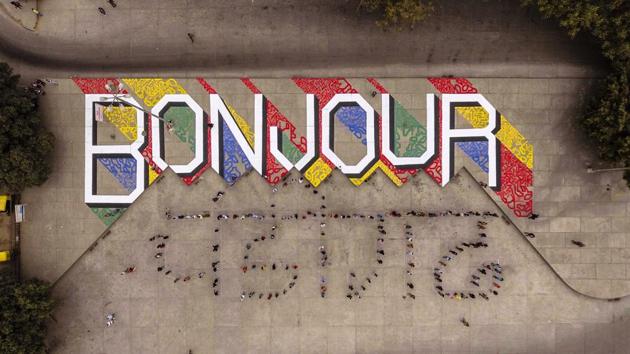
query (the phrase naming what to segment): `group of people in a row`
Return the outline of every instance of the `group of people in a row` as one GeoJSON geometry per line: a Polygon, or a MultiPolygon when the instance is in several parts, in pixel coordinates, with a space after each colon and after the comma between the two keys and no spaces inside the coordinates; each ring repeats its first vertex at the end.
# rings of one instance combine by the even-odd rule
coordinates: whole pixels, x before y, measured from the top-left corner
{"type": "MultiPolygon", "coordinates": [[[[488,247],[488,243],[484,241],[487,237],[486,232],[478,232],[479,240],[472,242],[461,242],[453,248],[449,249],[448,254],[444,255],[437,263],[441,266],[433,268],[433,275],[435,282],[434,287],[439,295],[445,298],[451,298],[459,300],[464,299],[475,299],[478,297],[489,300],[488,294],[498,295],[497,289],[501,288],[500,283],[504,281],[502,274],[503,270],[502,266],[497,262],[484,263],[482,267],[478,268],[471,276],[470,283],[481,289],[481,283],[482,278],[490,278],[490,282],[486,291],[480,290],[476,291],[472,290],[462,290],[458,291],[452,290],[445,290],[442,277],[445,269],[454,259],[468,248],[488,247]]],[[[479,220],[476,226],[481,231],[486,230],[488,222],[484,220],[479,220]]]]}

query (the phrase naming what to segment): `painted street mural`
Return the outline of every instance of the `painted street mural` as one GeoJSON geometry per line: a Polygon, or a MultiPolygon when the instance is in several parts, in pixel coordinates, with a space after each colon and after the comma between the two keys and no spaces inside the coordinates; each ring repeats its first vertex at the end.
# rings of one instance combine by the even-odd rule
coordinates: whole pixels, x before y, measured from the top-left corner
{"type": "Polygon", "coordinates": [[[486,174],[484,182],[516,217],[526,217],[532,214],[533,148],[526,139],[471,82],[463,78],[422,78],[433,91],[415,93],[414,97],[423,109],[408,109],[397,100],[394,88],[389,88],[380,79],[310,78],[277,79],[302,94],[305,110],[297,117],[288,117],[282,112],[284,102],[274,103],[256,84],[256,79],[241,79],[237,81],[248,94],[238,96],[243,102],[234,102],[232,96],[222,94],[212,79],[198,78],[199,91],[204,92],[206,110],[191,96],[177,80],[156,78],[73,78],[85,96],[85,202],[105,224],[110,225],[169,167],[188,185],[195,183],[209,168],[220,175],[227,184],[234,184],[246,173],[255,172],[273,186],[294,168],[314,187],[320,186],[336,168],[358,187],[379,169],[397,186],[401,186],[421,170],[444,187],[462,166],[457,166],[455,155],[464,156],[486,174]],[[185,145],[192,157],[187,163],[169,163],[165,153],[169,147],[165,136],[172,136],[185,145]],[[340,134],[354,138],[363,157],[351,163],[342,158],[336,138],[340,134]],[[127,142],[123,144],[100,144],[99,129],[104,124],[114,127],[127,142]],[[110,174],[120,187],[119,194],[99,193],[99,171],[110,174]],[[349,82],[366,84],[372,90],[369,98],[349,82]],[[235,107],[253,107],[246,115],[238,112],[235,107]],[[305,135],[300,134],[295,126],[305,126],[305,135]]]}

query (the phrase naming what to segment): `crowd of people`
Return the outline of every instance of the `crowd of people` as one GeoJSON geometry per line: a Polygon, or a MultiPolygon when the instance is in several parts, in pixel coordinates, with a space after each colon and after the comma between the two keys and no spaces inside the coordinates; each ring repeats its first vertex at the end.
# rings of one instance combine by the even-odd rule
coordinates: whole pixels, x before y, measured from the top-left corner
{"type": "MultiPolygon", "coordinates": [[[[107,0],[107,2],[112,8],[116,8],[117,6],[117,2],[116,4],[115,0],[107,0]]],[[[98,7],[97,9],[101,15],[106,15],[106,10],[102,7],[98,7]]]]}
{"type": "Polygon", "coordinates": [[[406,266],[405,275],[406,284],[408,289],[406,295],[403,295],[403,299],[409,298],[415,300],[415,295],[413,291],[414,287],[415,287],[412,280],[413,278],[413,272],[415,267],[414,254],[414,236],[411,225],[405,223],[405,236],[406,240],[405,263],[406,266]]]}
{"type": "MultiPolygon", "coordinates": [[[[472,275],[471,284],[480,288],[481,277],[489,276],[493,278],[490,289],[483,291],[461,291],[445,290],[442,283],[442,276],[447,265],[467,248],[488,248],[486,229],[488,225],[488,218],[498,218],[498,214],[492,212],[466,211],[454,211],[448,210],[439,212],[415,210],[393,211],[379,213],[355,213],[349,214],[311,211],[278,215],[272,213],[268,216],[258,213],[229,214],[221,213],[216,216],[217,221],[247,220],[263,221],[269,218],[277,220],[292,220],[315,219],[320,222],[319,264],[322,274],[320,278],[320,296],[325,297],[328,289],[327,284],[326,267],[331,265],[329,252],[326,246],[326,223],[329,219],[350,220],[370,220],[376,222],[376,239],[375,260],[377,266],[383,265],[385,254],[385,240],[388,234],[385,225],[386,218],[416,217],[474,217],[479,219],[476,226],[479,230],[479,240],[459,243],[438,261],[439,266],[434,268],[433,273],[436,282],[435,289],[440,296],[456,299],[476,298],[478,296],[488,300],[488,294],[497,295],[502,282],[501,267],[498,263],[490,263],[480,268],[472,275]]],[[[253,298],[269,300],[284,295],[296,285],[298,265],[280,262],[267,263],[251,260],[251,252],[254,246],[276,238],[277,224],[272,224],[270,232],[257,236],[245,244],[244,249],[243,264],[241,268],[242,273],[257,271],[291,271],[288,282],[284,288],[272,291],[246,290],[241,293],[241,300],[253,298]]],[[[414,254],[414,238],[413,227],[405,222],[404,227],[405,251],[405,277],[406,293],[401,296],[405,299],[415,299],[413,278],[416,265],[414,254]]],[[[359,277],[353,270],[348,273],[348,282],[346,294],[347,299],[361,298],[378,275],[377,271],[370,271],[368,275],[359,277]]],[[[201,219],[211,217],[210,211],[197,214],[185,214],[173,215],[170,211],[166,211],[166,219],[201,219]]],[[[218,297],[220,280],[216,276],[212,282],[213,293],[218,297]]],[[[161,258],[163,254],[164,242],[157,244],[156,258],[161,258]]],[[[192,280],[191,274],[175,277],[174,282],[192,280]]],[[[216,273],[220,262],[217,258],[212,264],[212,270],[216,273]]],[[[150,239],[151,241],[168,238],[168,236],[156,235],[150,239]]],[[[220,244],[213,244],[211,252],[218,252],[220,244]]],[[[217,201],[224,196],[220,191],[212,200],[217,201]]],[[[164,265],[160,265],[158,271],[164,271],[164,265]]],[[[205,273],[200,273],[197,278],[202,278],[205,273]]],[[[170,274],[171,270],[166,270],[164,274],[170,274]]],[[[215,232],[220,231],[216,227],[215,232]]]]}
{"type": "MultiPolygon", "coordinates": [[[[322,239],[321,242],[322,243],[319,248],[320,257],[319,264],[321,268],[322,275],[320,277],[320,296],[325,299],[328,288],[327,287],[327,276],[326,272],[326,268],[331,264],[329,260],[328,252],[324,244],[325,240],[322,239]]],[[[322,231],[320,235],[322,237],[326,234],[322,231]]],[[[322,227],[324,227],[326,223],[321,223],[322,227]]]]}
{"type": "Polygon", "coordinates": [[[197,214],[181,214],[175,215],[171,214],[170,210],[166,209],[165,214],[166,218],[170,220],[179,219],[200,219],[209,218],[211,214],[209,211],[205,211],[201,213],[197,214]]]}
{"type": "MultiPolygon", "coordinates": [[[[490,212],[467,211],[463,212],[454,212],[450,210],[441,212],[428,212],[416,210],[403,211],[403,212],[396,211],[373,213],[353,213],[349,214],[332,212],[328,213],[307,210],[303,213],[291,213],[280,215],[273,213],[268,216],[258,213],[231,214],[227,213],[221,213],[216,216],[217,220],[221,221],[253,219],[261,221],[268,218],[286,221],[291,220],[322,219],[327,219],[327,218],[344,220],[345,219],[357,219],[374,220],[378,222],[384,222],[384,217],[394,217],[398,218],[411,216],[416,217],[425,217],[429,218],[450,216],[457,217],[499,217],[498,213],[490,212]]],[[[178,219],[202,219],[211,217],[211,213],[207,211],[191,214],[180,214],[174,215],[170,210],[166,210],[165,214],[166,218],[171,220],[178,219]]]]}
{"type": "MultiPolygon", "coordinates": [[[[153,258],[158,259],[158,263],[156,267],[156,271],[165,275],[169,275],[174,271],[167,267],[164,258],[164,254],[168,240],[171,239],[169,235],[158,234],[149,238],[149,242],[156,242],[156,251],[153,258]]],[[[187,282],[195,278],[200,279],[204,278],[207,272],[200,271],[194,277],[194,274],[176,275],[173,280],[174,284],[180,281],[187,282]]],[[[218,261],[212,263],[212,269],[215,274],[218,270],[218,261]]],[[[219,245],[213,245],[213,252],[218,252],[219,245]]],[[[217,282],[218,278],[215,278],[215,282],[217,282]]],[[[218,289],[215,294],[218,295],[218,289]]],[[[128,272],[126,271],[122,273],[128,272]]]]}
{"type": "MultiPolygon", "coordinates": [[[[265,244],[276,237],[278,221],[303,220],[318,220],[320,227],[319,264],[320,272],[319,282],[320,296],[325,298],[328,290],[327,269],[331,264],[330,253],[327,245],[326,230],[327,222],[334,220],[363,220],[376,223],[375,232],[375,267],[383,266],[386,253],[385,246],[386,239],[397,238],[401,235],[389,235],[385,227],[386,219],[408,218],[469,217],[478,219],[476,224],[479,238],[473,241],[459,243],[439,259],[433,270],[436,291],[440,296],[457,300],[481,298],[489,300],[489,295],[497,295],[503,281],[502,268],[498,262],[485,263],[471,275],[470,284],[481,289],[473,290],[453,290],[444,288],[443,277],[446,269],[457,256],[469,248],[487,248],[487,230],[489,218],[497,218],[501,216],[495,212],[470,210],[458,211],[393,210],[386,212],[364,213],[346,213],[325,211],[327,206],[323,205],[317,210],[307,210],[303,212],[285,213],[274,213],[275,204],[271,204],[271,212],[265,214],[253,212],[243,213],[222,213],[214,214],[208,211],[189,214],[173,214],[170,210],[166,210],[165,215],[168,220],[197,219],[215,218],[220,222],[227,222],[249,220],[256,222],[273,221],[271,228],[268,232],[256,236],[244,244],[243,262],[240,269],[242,273],[288,271],[287,285],[278,289],[261,291],[256,289],[243,290],[240,295],[241,302],[247,299],[265,299],[270,300],[285,295],[296,286],[298,278],[298,264],[287,262],[266,262],[254,260],[251,253],[255,247],[265,244]],[[490,281],[484,282],[487,277],[490,281]]],[[[402,299],[415,299],[414,273],[416,269],[414,238],[415,238],[411,221],[403,224],[405,247],[405,289],[402,299]]],[[[376,267],[361,276],[351,269],[348,273],[346,295],[348,299],[360,299],[379,275],[376,267]]],[[[168,276],[173,271],[166,268],[163,257],[168,235],[156,235],[150,238],[151,242],[157,241],[155,257],[161,261],[156,270],[168,276]]],[[[217,243],[212,245],[211,252],[216,255],[212,262],[212,271],[215,275],[212,281],[212,290],[215,297],[220,295],[220,280],[217,273],[220,265],[219,252],[220,245],[217,243]]],[[[303,184],[306,189],[312,186],[301,177],[286,180],[273,189],[286,187],[290,184],[303,184]]],[[[200,272],[195,278],[192,274],[175,276],[174,282],[182,281],[186,282],[196,278],[203,278],[206,273],[200,272]]],[[[225,193],[220,191],[211,199],[215,204],[224,197],[225,193]]],[[[313,189],[313,194],[325,201],[325,196],[313,189]]],[[[219,232],[218,226],[213,232],[219,232]]]]}
{"type": "MultiPolygon", "coordinates": [[[[242,273],[258,271],[264,272],[269,271],[273,272],[278,271],[289,272],[289,283],[281,290],[270,291],[250,290],[241,292],[241,302],[247,298],[254,298],[271,300],[273,298],[277,298],[282,295],[286,295],[296,284],[298,277],[297,271],[298,265],[294,263],[282,262],[283,261],[269,263],[265,262],[258,262],[251,259],[250,255],[253,250],[254,246],[262,245],[266,241],[274,239],[277,226],[273,225],[268,235],[263,235],[255,237],[252,241],[245,244],[245,250],[243,258],[243,264],[241,268],[242,273]]],[[[256,219],[255,214],[245,214],[245,216],[256,219]]]]}
{"type": "MultiPolygon", "coordinates": [[[[361,271],[348,269],[345,297],[350,300],[362,298],[379,276],[379,267],[383,267],[386,253],[386,241],[404,239],[404,287],[402,299],[416,300],[414,274],[418,269],[415,256],[417,251],[414,242],[415,236],[411,218],[472,218],[476,221],[477,239],[459,242],[438,259],[435,267],[433,267],[434,289],[441,298],[458,300],[471,299],[482,299],[489,301],[492,296],[498,296],[504,282],[503,267],[497,260],[483,263],[470,274],[469,284],[461,289],[450,289],[444,282],[446,273],[457,257],[468,249],[488,247],[489,224],[492,218],[504,217],[498,213],[487,211],[461,210],[428,211],[424,210],[391,210],[386,212],[354,213],[335,212],[326,210],[326,205],[322,204],[318,209],[292,213],[275,212],[276,204],[270,204],[271,211],[266,213],[253,212],[239,213],[213,213],[209,212],[173,214],[169,209],[165,211],[166,220],[182,220],[215,218],[220,224],[226,222],[236,222],[248,220],[271,226],[266,232],[259,233],[248,241],[244,241],[244,249],[242,263],[240,270],[243,275],[255,272],[286,272],[285,286],[264,290],[244,287],[240,294],[241,302],[251,299],[264,300],[272,300],[288,294],[296,285],[299,278],[297,263],[281,261],[271,262],[261,261],[252,253],[256,247],[266,245],[277,237],[279,221],[291,221],[310,220],[319,223],[320,243],[318,248],[319,292],[322,299],[328,295],[328,269],[332,265],[327,232],[327,223],[337,220],[342,221],[363,221],[375,224],[374,238],[375,242],[374,266],[361,271]],[[392,221],[400,218],[403,234],[386,229],[386,220],[392,221]]],[[[157,234],[148,239],[156,246],[154,256],[157,261],[157,271],[165,275],[170,275],[175,283],[205,278],[206,273],[202,271],[196,274],[181,274],[165,264],[165,252],[170,235],[157,234]]],[[[221,282],[219,276],[220,263],[220,243],[210,244],[209,251],[213,257],[211,265],[212,277],[211,285],[214,296],[220,296],[221,282]]],[[[301,177],[287,180],[274,188],[274,192],[291,184],[303,184],[306,189],[313,187],[301,177]]],[[[225,193],[220,190],[210,201],[217,203],[222,200],[225,193]]],[[[313,188],[311,193],[324,202],[326,197],[313,188]]],[[[125,275],[135,271],[136,266],[128,266],[121,274],[125,275]]],[[[116,314],[110,314],[106,321],[108,326],[114,322],[116,314]]],[[[582,242],[572,240],[573,244],[579,247],[585,247],[582,242]]],[[[460,321],[465,326],[471,326],[463,316],[460,321]]],[[[535,237],[534,233],[523,233],[529,238],[535,237]]],[[[218,224],[214,229],[215,234],[220,231],[218,224]]],[[[533,220],[539,216],[535,214],[529,218],[533,220]]]]}
{"type": "Polygon", "coordinates": [[[467,249],[472,248],[489,247],[485,239],[487,238],[486,229],[488,222],[484,220],[479,220],[476,225],[480,232],[478,233],[479,239],[471,242],[461,242],[453,248],[449,249],[448,254],[444,255],[438,262],[439,265],[433,269],[433,274],[435,282],[434,288],[441,297],[459,300],[466,299],[475,299],[478,297],[489,300],[488,294],[498,295],[497,289],[501,288],[500,283],[504,281],[502,274],[503,269],[498,262],[491,262],[482,264],[471,276],[470,284],[480,289],[478,290],[453,290],[445,289],[442,278],[445,268],[459,255],[467,249]],[[489,283],[488,288],[484,290],[481,289],[481,285],[482,278],[489,278],[489,283]]]}

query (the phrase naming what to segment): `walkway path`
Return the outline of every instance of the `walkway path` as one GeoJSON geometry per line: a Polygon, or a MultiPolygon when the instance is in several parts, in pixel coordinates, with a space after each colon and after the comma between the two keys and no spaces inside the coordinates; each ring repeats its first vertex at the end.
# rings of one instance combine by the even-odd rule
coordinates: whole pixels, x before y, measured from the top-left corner
{"type": "MultiPolygon", "coordinates": [[[[57,0],[40,2],[39,8],[43,16],[34,32],[26,30],[7,16],[7,11],[0,11],[0,51],[25,73],[61,77],[86,72],[95,75],[106,72],[130,75],[190,76],[275,76],[284,77],[296,75],[327,76],[331,75],[395,77],[456,75],[470,77],[583,77],[593,75],[593,64],[600,62],[597,56],[583,40],[571,41],[556,26],[537,20],[538,16],[507,1],[490,4],[465,4],[455,0],[439,1],[435,15],[413,31],[383,32],[374,25],[373,18],[358,19],[352,1],[218,0],[173,1],[150,0],[118,0],[118,7],[112,8],[104,1],[57,0]],[[101,15],[97,10],[98,5],[105,8],[107,15],[101,15]],[[196,42],[190,43],[186,33],[193,33],[196,42]]],[[[4,0],[0,6],[11,6],[4,0]]]]}
{"type": "MultiPolygon", "coordinates": [[[[450,75],[469,77],[534,145],[536,159],[534,165],[535,209],[542,216],[537,223],[521,225],[523,230],[537,233],[533,242],[559,273],[580,291],[593,296],[614,297],[630,294],[630,240],[628,234],[628,192],[617,173],[594,175],[585,174],[586,164],[594,160],[574,127],[574,119],[592,78],[599,76],[595,51],[582,40],[572,41],[560,30],[508,2],[464,6],[455,0],[442,2],[435,15],[414,31],[387,34],[374,27],[371,19],[358,19],[349,4],[323,0],[303,5],[303,1],[197,1],[119,0],[116,9],[104,2],[61,0],[43,2],[39,8],[43,16],[34,32],[12,21],[5,11],[0,11],[0,54],[27,78],[42,77],[66,78],[77,75],[156,76],[186,78],[201,76],[210,77],[274,76],[287,78],[295,75],[334,76],[416,77],[450,75]],[[588,246],[578,250],[571,242],[574,238],[582,240],[588,246]],[[98,3],[106,9],[107,16],[97,12],[98,3]],[[190,42],[186,33],[194,33],[195,43],[190,42]]],[[[26,273],[54,280],[76,260],[99,234],[103,226],[92,221],[90,212],[77,212],[70,221],[63,207],[50,211],[36,206],[41,198],[65,195],[66,200],[54,200],[61,206],[72,206],[75,211],[81,204],[80,193],[71,192],[73,188],[82,189],[83,97],[71,81],[61,81],[60,87],[50,89],[43,103],[44,111],[58,138],[57,169],[47,184],[30,194],[32,215],[41,215],[30,236],[26,232],[25,251],[41,263],[36,267],[25,267],[26,273]],[[56,238],[47,238],[48,232],[54,232],[56,238]]]]}

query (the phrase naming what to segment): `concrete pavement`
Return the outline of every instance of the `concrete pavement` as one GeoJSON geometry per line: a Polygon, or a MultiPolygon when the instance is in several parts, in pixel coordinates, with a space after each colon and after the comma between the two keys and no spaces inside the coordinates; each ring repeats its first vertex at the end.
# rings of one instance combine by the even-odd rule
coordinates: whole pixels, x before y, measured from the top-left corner
{"type": "MultiPolygon", "coordinates": [[[[50,342],[58,352],[98,353],[107,352],[259,352],[377,352],[390,347],[399,352],[575,352],[627,353],[628,296],[615,303],[591,298],[614,298],[630,294],[629,194],[618,174],[586,175],[586,164],[595,160],[580,137],[573,120],[590,84],[601,75],[601,60],[583,39],[569,40],[562,30],[508,1],[488,3],[445,1],[425,24],[410,32],[384,33],[374,27],[371,19],[357,19],[348,3],[333,1],[196,1],[119,1],[116,10],[101,2],[62,0],[39,4],[43,15],[35,32],[24,29],[0,11],[0,57],[7,60],[26,78],[59,77],[60,87],[51,87],[42,101],[43,114],[58,140],[54,173],[44,186],[27,191],[23,197],[29,204],[28,220],[23,229],[23,274],[53,280],[64,274],[55,287],[55,296],[62,301],[50,342]],[[534,210],[542,215],[536,222],[517,222],[522,230],[537,233],[531,244],[512,228],[497,222],[490,228],[492,245],[484,255],[466,258],[453,275],[455,287],[467,287],[466,276],[474,262],[499,257],[508,267],[504,292],[490,303],[442,301],[430,287],[430,267],[453,243],[465,238],[466,225],[420,224],[423,264],[416,283],[421,287],[417,302],[402,302],[399,291],[402,266],[394,259],[386,265],[388,277],[360,302],[347,303],[339,290],[347,285],[347,272],[355,263],[362,273],[369,268],[360,226],[331,223],[331,244],[335,252],[330,299],[319,300],[312,251],[317,252],[318,225],[283,224],[283,247],[262,250],[259,257],[292,257],[305,266],[304,281],[294,294],[268,304],[238,303],[241,289],[276,286],[278,279],[245,277],[239,273],[237,259],[242,256],[243,244],[256,230],[256,225],[228,227],[214,236],[212,223],[172,224],[162,219],[164,206],[186,213],[207,209],[210,196],[224,186],[211,171],[200,184],[186,189],[172,174],[152,188],[115,223],[111,234],[90,251],[88,247],[106,228],[83,203],[83,96],[68,77],[77,76],[147,76],[176,77],[189,90],[199,75],[209,78],[319,76],[383,77],[395,84],[397,77],[421,81],[426,76],[467,76],[534,145],[534,210]],[[196,274],[210,259],[202,254],[210,241],[225,244],[222,297],[212,297],[208,282],[173,283],[173,278],[158,276],[147,237],[160,231],[174,235],[166,261],[181,273],[196,274]],[[103,328],[104,313],[117,311],[120,320],[114,328],[103,328]],[[134,263],[138,272],[121,278],[120,272],[134,263]],[[587,246],[579,249],[570,243],[572,239],[584,240],[587,246]],[[458,321],[464,315],[473,327],[464,329],[458,321]],[[106,7],[107,16],[99,15],[96,6],[106,7]],[[195,43],[188,42],[187,32],[195,33],[195,43]]],[[[465,206],[499,211],[465,173],[444,191],[422,178],[392,193],[401,200],[381,199],[373,193],[393,188],[381,174],[355,194],[356,189],[338,178],[323,190],[329,207],[350,212],[402,206],[446,209],[465,206]]],[[[270,199],[297,209],[307,197],[297,190],[274,197],[258,177],[250,176],[236,185],[215,212],[268,211],[270,199]],[[264,203],[259,205],[250,199],[253,190],[264,203]]],[[[400,256],[400,240],[391,239],[391,252],[400,256]]],[[[413,92],[401,92],[410,101],[413,92]]]]}
{"type": "Polygon", "coordinates": [[[54,353],[200,353],[602,353],[629,354],[630,296],[614,302],[586,297],[570,290],[516,230],[499,219],[487,219],[488,248],[467,249],[448,263],[440,283],[445,289],[478,290],[469,277],[482,262],[497,261],[504,265],[502,288],[488,299],[444,299],[437,294],[432,273],[441,258],[462,241],[469,241],[475,234],[477,218],[388,218],[385,223],[384,264],[376,264],[376,222],[362,219],[328,219],[322,229],[320,219],[278,220],[281,216],[305,211],[324,201],[329,212],[376,212],[379,208],[457,210],[499,211],[468,174],[463,174],[441,191],[423,173],[399,189],[382,174],[376,174],[363,188],[352,188],[344,177],[334,173],[332,180],[319,186],[317,195],[295,182],[274,193],[253,173],[226,190],[220,177],[210,172],[198,185],[185,186],[169,171],[163,181],[149,190],[113,226],[111,234],[78,261],[55,286],[54,296],[60,300],[49,339],[54,353]],[[409,224],[414,235],[413,276],[405,275],[405,240],[403,223],[409,224]],[[173,214],[206,211],[210,202],[213,212],[211,219],[165,220],[163,210],[168,207],[173,214]],[[265,221],[241,220],[216,221],[216,214],[266,213],[265,221]],[[267,264],[267,270],[240,270],[247,254],[251,263],[267,264]],[[331,265],[321,268],[319,246],[325,245],[331,265]],[[271,263],[299,265],[296,271],[271,270],[271,263]],[[345,297],[351,284],[361,291],[362,299],[345,297]],[[327,297],[320,297],[320,276],[327,277],[327,297]],[[116,313],[117,320],[112,327],[105,327],[105,314],[116,313]],[[275,239],[259,240],[276,222],[275,239]],[[225,190],[225,196],[216,204],[208,201],[218,190],[225,190]],[[171,236],[168,240],[149,241],[157,233],[171,236]],[[119,274],[132,264],[136,269],[132,274],[119,274]],[[298,275],[295,287],[288,287],[292,274],[298,275]],[[241,293],[257,292],[241,301],[241,293]],[[282,294],[268,300],[267,292],[282,294]],[[402,296],[411,290],[416,299],[402,296]],[[161,259],[154,258],[155,252],[164,252],[161,259]],[[270,211],[277,214],[277,220],[269,218],[270,211]],[[412,291],[406,284],[410,280],[415,286],[412,291]],[[367,286],[366,292],[358,288],[360,283],[367,286]],[[220,262],[213,273],[211,263],[220,262]],[[219,279],[217,287],[211,286],[215,278],[219,279]],[[459,322],[464,317],[471,327],[459,322]]]}
{"type": "Polygon", "coordinates": [[[480,2],[442,1],[436,4],[436,13],[412,31],[384,32],[373,25],[374,18],[358,17],[352,1],[200,0],[159,1],[155,0],[119,1],[115,9],[103,1],[59,0],[38,2],[42,16],[35,31],[27,30],[7,16],[7,11],[0,11],[0,51],[26,74],[62,77],[84,72],[94,75],[107,72],[129,75],[191,77],[197,75],[218,77],[263,76],[285,77],[294,75],[315,76],[341,75],[346,76],[412,77],[419,76],[511,77],[582,77],[597,74],[594,64],[602,62],[595,51],[584,39],[570,40],[553,23],[539,20],[537,15],[511,1],[480,2]],[[185,33],[194,33],[196,43],[191,43],[185,33]],[[97,6],[104,6],[108,15],[100,15],[97,6]]]}
{"type": "MultiPolygon", "coordinates": [[[[586,295],[602,298],[616,298],[630,294],[630,275],[627,271],[630,261],[627,257],[630,246],[628,229],[625,223],[629,212],[630,192],[618,173],[587,174],[586,166],[596,160],[585,148],[580,134],[572,120],[577,109],[576,103],[585,93],[590,81],[581,79],[474,79],[470,83],[480,91],[533,146],[533,211],[541,215],[538,219],[516,218],[511,210],[492,192],[498,204],[523,232],[534,232],[536,237],[529,240],[562,278],[575,290],[586,295]],[[584,241],[585,247],[581,248],[573,244],[572,240],[584,241]]],[[[42,108],[47,116],[46,122],[58,138],[54,171],[47,183],[24,193],[24,199],[30,206],[30,222],[23,225],[24,273],[53,281],[66,271],[100,234],[106,227],[84,203],[84,99],[78,87],[71,80],[59,80],[60,85],[48,88],[48,94],[42,98],[42,108]]],[[[253,79],[271,101],[276,101],[279,110],[291,117],[301,117],[303,113],[299,105],[303,95],[290,80],[273,80],[253,79]]],[[[435,90],[426,79],[387,79],[377,79],[411,112],[421,112],[422,108],[417,92],[435,90]]],[[[228,102],[234,103],[237,111],[251,112],[250,95],[240,79],[208,79],[228,102]]],[[[207,95],[197,80],[176,80],[208,113],[207,95]]],[[[465,166],[479,181],[487,181],[487,174],[467,157],[460,155],[455,165],[457,169],[465,166]]],[[[380,112],[380,104],[371,95],[371,86],[363,79],[349,79],[350,83],[380,112]]],[[[115,187],[119,183],[103,168],[99,180],[110,181],[105,185],[115,187]]],[[[304,121],[293,118],[300,135],[305,133],[304,121]]],[[[440,200],[440,187],[434,183],[435,201],[440,200]]],[[[252,127],[252,113],[243,114],[252,127]]],[[[114,135],[113,144],[126,138],[114,135]]],[[[107,132],[98,141],[111,140],[107,132]]],[[[208,170],[203,176],[215,174],[208,170]]]]}

